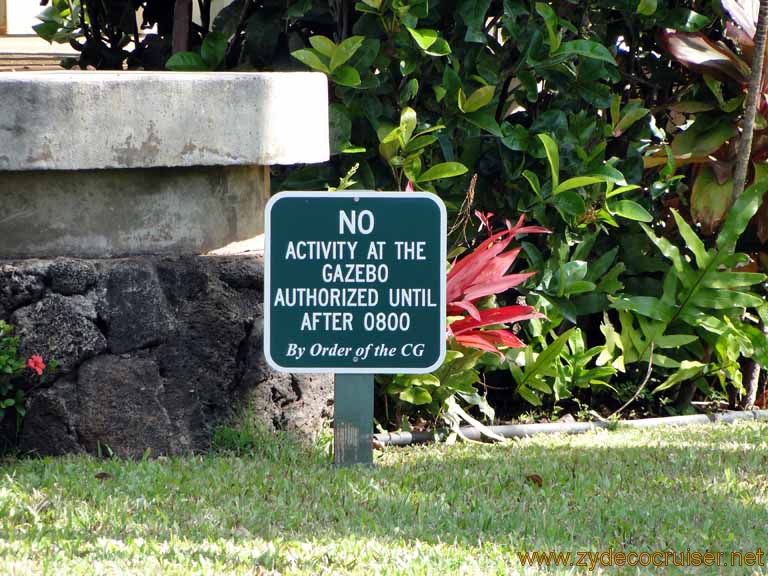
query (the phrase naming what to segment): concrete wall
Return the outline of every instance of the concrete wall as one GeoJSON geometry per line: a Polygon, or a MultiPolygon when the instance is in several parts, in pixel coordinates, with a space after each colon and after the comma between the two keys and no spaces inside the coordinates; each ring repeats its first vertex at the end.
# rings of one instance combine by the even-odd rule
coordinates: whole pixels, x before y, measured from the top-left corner
{"type": "MultiPolygon", "coordinates": [[[[44,8],[40,6],[39,0],[4,0],[6,5],[7,28],[6,33],[12,35],[30,35],[35,33],[31,27],[41,22],[35,18],[44,8]]],[[[0,0],[0,10],[4,1],[0,0]]]]}
{"type": "Polygon", "coordinates": [[[44,258],[52,255],[97,258],[144,254],[197,254],[211,251],[231,243],[246,240],[263,233],[263,209],[269,197],[269,168],[262,166],[222,166],[218,167],[166,168],[115,170],[12,172],[0,173],[0,258],[44,258]]]}
{"type": "Polygon", "coordinates": [[[269,165],[320,162],[329,158],[327,78],[315,73],[209,73],[51,72],[0,74],[0,258],[46,258],[60,256],[91,258],[152,254],[201,254],[251,238],[263,232],[263,208],[269,197],[269,165]]]}

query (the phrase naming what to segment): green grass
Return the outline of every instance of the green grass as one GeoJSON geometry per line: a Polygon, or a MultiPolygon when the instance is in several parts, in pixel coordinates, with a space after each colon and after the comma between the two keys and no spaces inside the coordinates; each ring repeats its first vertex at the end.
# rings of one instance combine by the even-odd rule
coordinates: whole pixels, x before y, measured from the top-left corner
{"type": "MultiPolygon", "coordinates": [[[[650,551],[754,551],[768,548],[768,425],[744,424],[647,431],[623,430],[568,437],[549,436],[497,445],[459,445],[390,449],[378,456],[375,469],[334,469],[321,455],[277,442],[250,456],[215,455],[133,462],[78,457],[15,461],[0,465],[0,573],[7,574],[451,574],[536,574],[544,570],[522,567],[515,553],[521,550],[650,551]],[[525,478],[533,473],[542,477],[542,487],[525,478]],[[94,476],[101,471],[114,476],[100,481],[94,476]]],[[[627,574],[767,574],[767,568],[598,569],[594,573],[627,574]]],[[[557,574],[584,573],[584,568],[561,568],[557,574]]]]}

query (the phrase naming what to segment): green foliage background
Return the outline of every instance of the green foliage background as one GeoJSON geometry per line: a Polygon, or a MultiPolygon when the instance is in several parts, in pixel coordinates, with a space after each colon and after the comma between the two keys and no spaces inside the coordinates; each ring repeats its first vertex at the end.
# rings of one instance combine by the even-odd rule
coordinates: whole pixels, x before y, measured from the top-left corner
{"type": "MultiPolygon", "coordinates": [[[[518,291],[548,317],[522,326],[528,349],[508,352],[503,360],[486,354],[476,361],[515,406],[616,406],[635,396],[643,410],[687,411],[692,396],[721,399],[728,388],[741,390],[743,365],[750,358],[765,366],[768,353],[759,325],[767,310],[758,290],[766,278],[753,265],[748,272],[736,270],[755,258],[735,252],[737,239],[751,252],[763,250],[743,237],[763,195],[759,185],[731,209],[719,238],[704,237],[691,226],[686,167],[676,167],[672,153],[654,171],[644,168],[644,156],[662,153],[686,125],[669,107],[690,93],[702,94],[703,80],[672,61],[657,41],[659,31],[668,28],[722,38],[723,11],[718,2],[696,3],[696,8],[667,0],[594,0],[589,2],[504,0],[233,1],[212,20],[206,13],[211,3],[201,0],[202,24],[191,26],[188,51],[171,55],[172,3],[155,0],[109,0],[84,6],[76,0],[52,0],[37,32],[53,41],[72,41],[82,52],[76,64],[83,67],[195,70],[321,70],[329,76],[332,160],[325,164],[275,170],[274,189],[321,189],[338,185],[367,189],[403,189],[409,180],[442,196],[454,221],[452,242],[460,249],[474,243],[473,209],[495,212],[498,222],[521,215],[554,231],[548,238],[521,238],[526,269],[540,271],[518,291]],[[156,26],[157,33],[140,37],[133,13],[141,6],[145,27],[156,26]]],[[[512,303],[516,294],[502,294],[498,299],[512,303]]],[[[445,409],[445,403],[430,410],[433,417],[445,409]]]]}

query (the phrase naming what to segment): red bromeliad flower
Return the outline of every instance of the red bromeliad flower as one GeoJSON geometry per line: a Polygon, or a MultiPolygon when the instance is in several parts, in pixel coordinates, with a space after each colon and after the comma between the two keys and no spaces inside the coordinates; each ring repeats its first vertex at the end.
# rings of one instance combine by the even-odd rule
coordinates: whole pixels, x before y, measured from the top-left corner
{"type": "Polygon", "coordinates": [[[506,274],[520,251],[519,247],[503,252],[517,235],[527,233],[552,233],[548,229],[538,226],[524,226],[524,216],[520,217],[515,227],[507,220],[507,229],[493,234],[489,221],[493,213],[485,214],[476,211],[476,215],[491,235],[471,252],[452,267],[447,276],[447,312],[449,316],[466,313],[470,316],[464,316],[450,324],[449,331],[458,344],[503,355],[496,347],[503,346],[516,348],[523,347],[524,343],[508,330],[500,329],[481,330],[486,326],[511,323],[533,318],[544,317],[530,306],[515,305],[485,310],[479,310],[474,302],[484,297],[502,292],[523,282],[537,272],[506,274]]]}
{"type": "Polygon", "coordinates": [[[40,355],[35,354],[30,357],[27,361],[27,367],[35,372],[38,376],[42,376],[43,372],[47,366],[40,355]]]}

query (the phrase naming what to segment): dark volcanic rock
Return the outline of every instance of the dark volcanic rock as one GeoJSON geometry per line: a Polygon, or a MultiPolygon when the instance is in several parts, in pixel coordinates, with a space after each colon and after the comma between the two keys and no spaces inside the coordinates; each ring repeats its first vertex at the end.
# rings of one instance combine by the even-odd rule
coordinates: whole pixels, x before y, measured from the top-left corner
{"type": "Polygon", "coordinates": [[[60,258],[53,261],[49,268],[49,272],[51,283],[51,289],[55,292],[64,295],[84,294],[88,289],[96,283],[98,275],[95,267],[90,261],[66,258],[60,258]]]}
{"type": "Polygon", "coordinates": [[[0,263],[0,319],[5,318],[17,308],[30,304],[42,296],[45,286],[45,280],[49,263],[36,260],[32,260],[20,263],[6,264],[0,263]]]}
{"type": "Polygon", "coordinates": [[[261,290],[263,286],[264,278],[264,273],[262,264],[260,260],[253,258],[223,258],[218,263],[219,273],[222,281],[234,288],[253,288],[261,290]]]}
{"type": "Polygon", "coordinates": [[[55,359],[58,364],[57,373],[66,374],[74,370],[81,362],[106,350],[106,340],[92,320],[87,317],[89,313],[85,298],[74,299],[56,294],[50,294],[36,303],[19,309],[11,317],[11,323],[17,326],[17,333],[20,337],[20,353],[24,358],[38,353],[46,360],[55,359]]]}
{"type": "Polygon", "coordinates": [[[183,444],[163,404],[164,387],[155,362],[150,358],[126,358],[109,355],[104,355],[84,363],[79,370],[77,386],[78,414],[79,419],[78,434],[80,441],[89,452],[96,452],[100,446],[107,447],[117,456],[139,458],[149,448],[154,455],[177,453],[189,448],[183,444]]]}
{"type": "Polygon", "coordinates": [[[262,354],[262,301],[263,271],[260,257],[250,256],[146,257],[85,262],[69,259],[31,265],[0,264],[0,270],[14,270],[13,321],[21,338],[22,354],[40,353],[47,360],[56,359],[61,367],[44,389],[33,390],[20,444],[23,450],[49,455],[85,451],[93,453],[108,446],[116,455],[140,458],[148,447],[153,455],[207,450],[214,428],[229,422],[247,406],[259,421],[272,429],[288,429],[313,437],[332,413],[333,380],[331,375],[293,375],[276,373],[268,368],[262,354]],[[50,266],[50,291],[45,289],[50,266]],[[73,292],[69,297],[55,291],[73,292]]]}
{"type": "Polygon", "coordinates": [[[126,260],[113,267],[109,272],[106,284],[106,296],[102,315],[108,325],[108,341],[110,351],[117,354],[158,344],[164,341],[171,326],[171,321],[165,298],[152,262],[137,260],[126,260]]]}
{"type": "Polygon", "coordinates": [[[78,441],[77,434],[77,406],[75,386],[73,381],[61,379],[53,386],[40,392],[34,396],[28,408],[28,412],[25,418],[20,444],[21,452],[55,456],[82,452],[83,448],[78,441]]]}
{"type": "Polygon", "coordinates": [[[263,353],[263,326],[261,319],[254,327],[248,344],[250,349],[248,366],[243,378],[243,385],[246,406],[261,425],[273,430],[291,430],[312,439],[321,431],[324,423],[332,417],[333,409],[333,374],[293,374],[276,372],[267,365],[263,353]]]}

